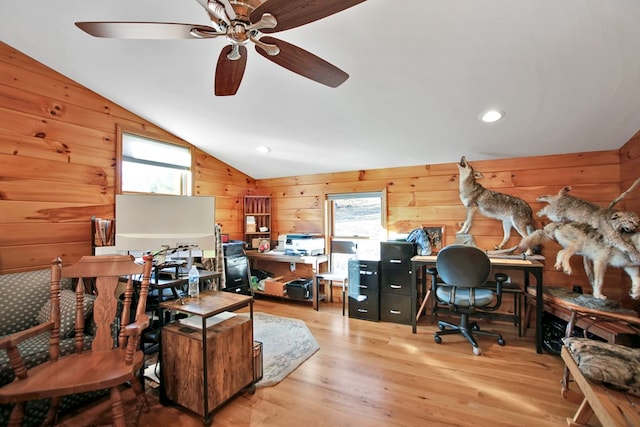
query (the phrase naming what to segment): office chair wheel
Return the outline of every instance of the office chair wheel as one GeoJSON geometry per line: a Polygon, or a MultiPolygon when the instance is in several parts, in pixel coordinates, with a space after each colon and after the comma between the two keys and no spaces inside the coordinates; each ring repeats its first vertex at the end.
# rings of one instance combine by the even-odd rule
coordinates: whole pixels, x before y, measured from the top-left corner
{"type": "Polygon", "coordinates": [[[506,342],[503,338],[499,338],[498,340],[498,344],[501,346],[503,346],[507,343],[506,342]]]}
{"type": "Polygon", "coordinates": [[[474,355],[479,356],[477,355],[481,355],[482,352],[480,348],[478,347],[473,347],[473,351],[474,355]]]}
{"type": "Polygon", "coordinates": [[[442,338],[438,335],[434,335],[434,339],[435,343],[439,344],[442,343],[442,338]]]}

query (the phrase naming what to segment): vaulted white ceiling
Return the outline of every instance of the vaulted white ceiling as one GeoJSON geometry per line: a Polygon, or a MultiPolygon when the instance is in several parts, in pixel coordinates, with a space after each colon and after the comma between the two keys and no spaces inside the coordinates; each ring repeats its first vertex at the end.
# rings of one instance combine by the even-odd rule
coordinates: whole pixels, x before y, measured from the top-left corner
{"type": "Polygon", "coordinates": [[[640,2],[636,0],[370,0],[324,19],[272,35],[317,55],[347,72],[351,77],[335,90],[306,79],[262,58],[250,45],[246,73],[237,95],[230,97],[213,96],[213,76],[219,52],[228,43],[222,38],[203,40],[121,40],[93,38],[74,26],[75,21],[145,21],[211,24],[205,11],[195,0],[1,0],[0,5],[0,38],[6,43],[256,179],[353,170],[454,162],[465,154],[469,160],[492,159],[613,149],[619,148],[640,129],[640,2]],[[499,108],[507,113],[501,122],[482,124],[478,116],[488,108],[499,108]],[[255,151],[258,145],[270,146],[272,152],[264,154],[255,151]]]}

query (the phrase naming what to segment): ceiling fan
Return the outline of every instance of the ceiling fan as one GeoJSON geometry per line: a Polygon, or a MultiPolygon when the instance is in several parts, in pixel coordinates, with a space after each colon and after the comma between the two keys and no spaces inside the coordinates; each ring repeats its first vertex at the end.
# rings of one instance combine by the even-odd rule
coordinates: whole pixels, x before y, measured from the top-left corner
{"type": "Polygon", "coordinates": [[[247,58],[246,44],[252,42],[259,54],[273,62],[300,75],[322,84],[335,88],[348,79],[348,74],[333,65],[301,48],[265,34],[273,33],[301,26],[326,17],[361,3],[366,0],[195,0],[207,10],[212,26],[194,24],[147,22],[75,22],[76,27],[95,37],[134,39],[206,39],[225,36],[230,43],[222,49],[218,59],[215,74],[215,96],[227,96],[236,94],[244,74],[247,58]]]}

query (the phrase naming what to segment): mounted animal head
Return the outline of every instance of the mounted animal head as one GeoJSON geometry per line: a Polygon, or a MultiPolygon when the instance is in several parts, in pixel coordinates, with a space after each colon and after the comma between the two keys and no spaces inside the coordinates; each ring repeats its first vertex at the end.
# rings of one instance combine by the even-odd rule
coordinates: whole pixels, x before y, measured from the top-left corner
{"type": "Polygon", "coordinates": [[[640,225],[640,219],[634,212],[626,211],[612,211],[610,214],[610,218],[611,224],[614,229],[619,232],[629,233],[633,233],[637,230],[640,225]]]}
{"type": "Polygon", "coordinates": [[[475,180],[483,178],[483,174],[481,172],[475,171],[472,167],[466,160],[465,156],[462,156],[459,163],[457,165],[460,177],[460,182],[467,181],[465,180],[471,179],[475,180]]]}

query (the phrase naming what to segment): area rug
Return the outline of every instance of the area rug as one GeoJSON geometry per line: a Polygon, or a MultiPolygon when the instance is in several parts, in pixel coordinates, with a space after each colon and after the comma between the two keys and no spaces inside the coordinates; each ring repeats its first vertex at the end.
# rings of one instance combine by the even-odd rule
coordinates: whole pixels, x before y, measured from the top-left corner
{"type": "MultiPolygon", "coordinates": [[[[304,322],[298,319],[275,316],[259,312],[254,312],[254,340],[262,343],[263,369],[263,378],[256,383],[256,387],[266,387],[276,385],[285,378],[316,352],[320,347],[304,322]]],[[[152,364],[145,369],[144,376],[156,383],[160,382],[157,376],[158,370],[157,364],[152,364]]],[[[238,315],[248,316],[247,312],[238,315]]]]}
{"type": "Polygon", "coordinates": [[[254,340],[262,342],[263,346],[262,352],[263,356],[263,378],[256,383],[256,387],[262,387],[273,386],[284,379],[317,351],[320,347],[304,322],[298,319],[275,316],[259,312],[254,312],[254,340]]]}

